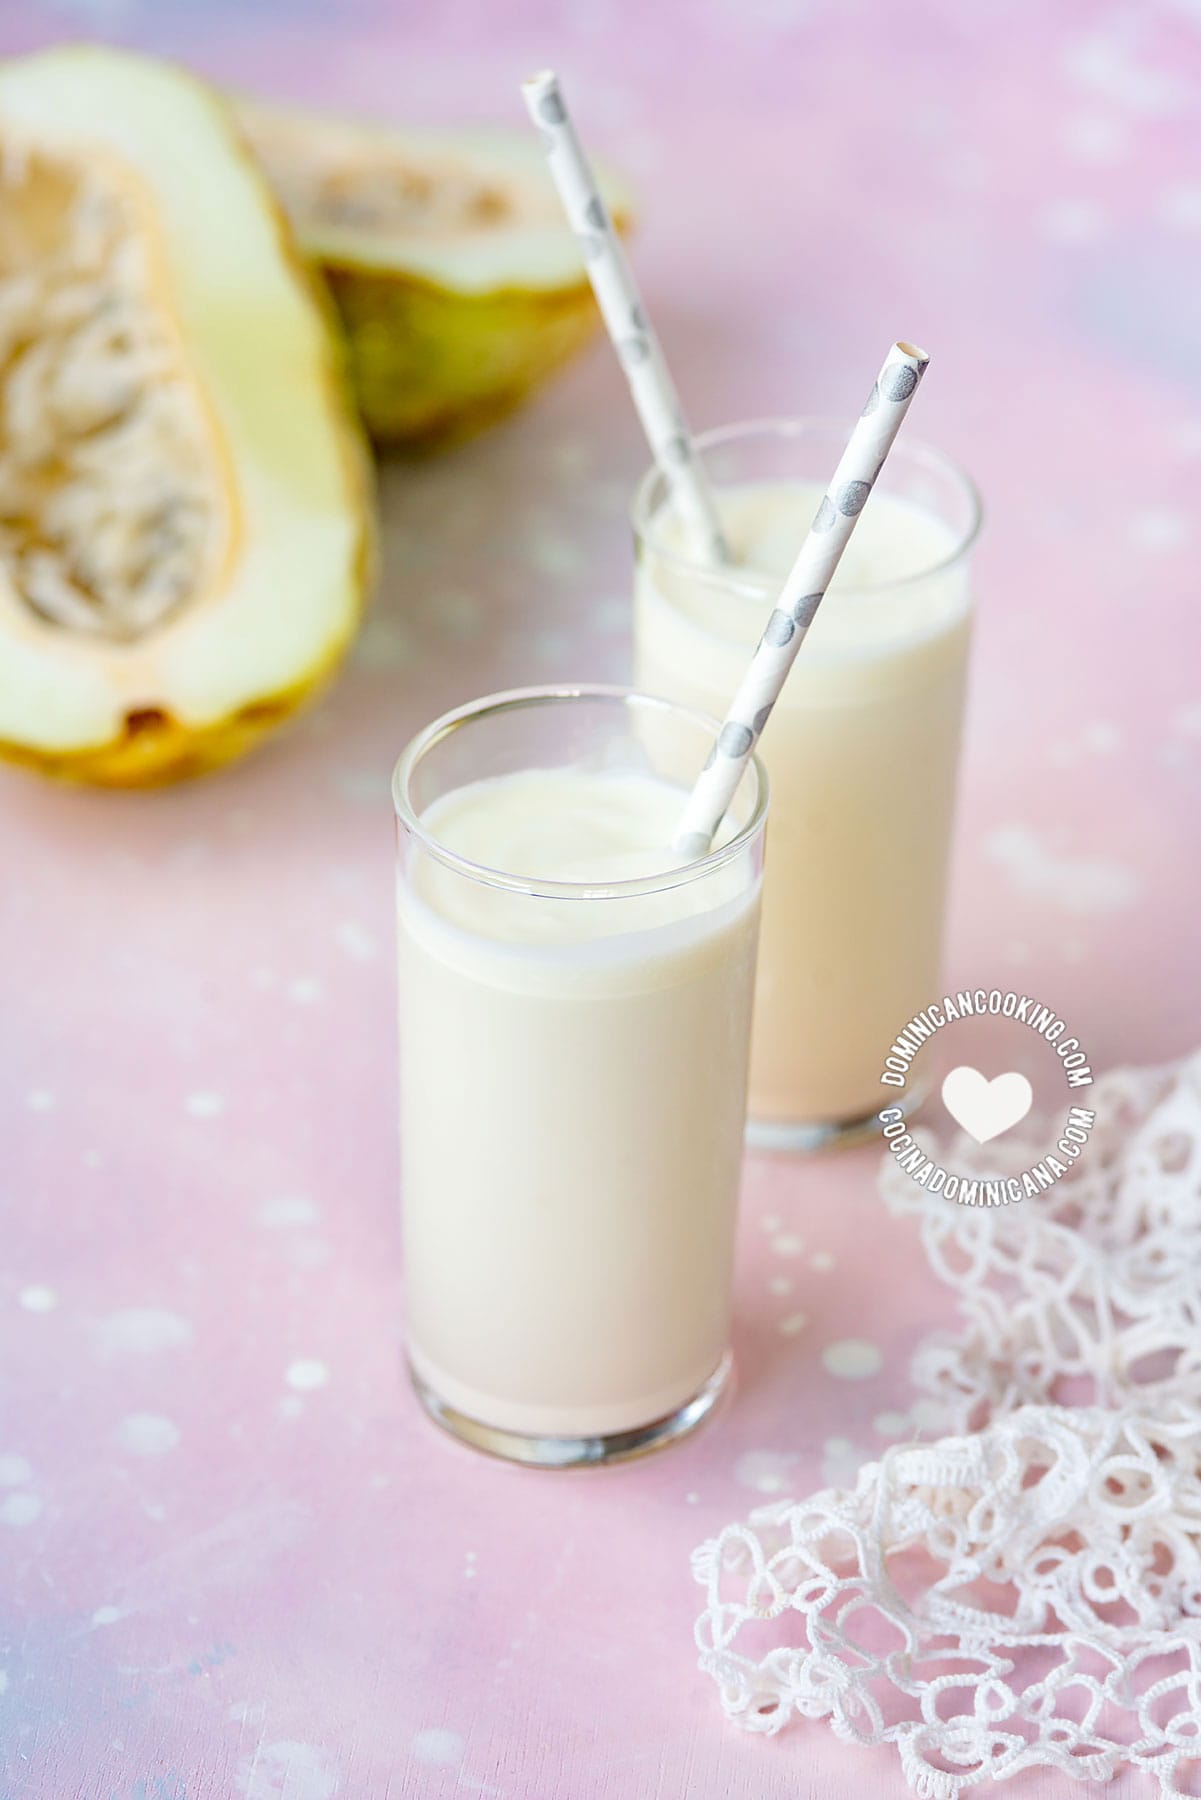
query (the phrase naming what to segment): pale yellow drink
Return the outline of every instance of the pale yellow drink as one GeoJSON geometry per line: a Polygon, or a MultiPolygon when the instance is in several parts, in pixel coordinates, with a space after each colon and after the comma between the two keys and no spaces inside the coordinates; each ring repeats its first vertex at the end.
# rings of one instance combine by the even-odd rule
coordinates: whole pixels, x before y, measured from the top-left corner
{"type": "Polygon", "coordinates": [[[421,827],[443,850],[482,868],[480,881],[413,845],[399,885],[403,1210],[409,1358],[420,1387],[459,1416],[529,1439],[608,1439],[673,1415],[723,1373],[729,1338],[732,1266],[759,896],[757,848],[749,844],[712,872],[672,887],[670,837],[685,796],[682,788],[644,773],[563,767],[505,773],[446,793],[422,814],[421,827]],[[489,869],[528,879],[534,892],[492,884],[489,869]]]}
{"type": "MultiPolygon", "coordinates": [[[[898,1029],[938,992],[945,889],[970,623],[962,528],[900,494],[878,491],[868,503],[764,733],[761,751],[772,786],[771,860],[764,893],[749,1097],[751,1118],[777,1127],[784,1143],[793,1127],[822,1129],[856,1123],[879,1108],[881,1062],[898,1029]]],[[[695,568],[679,521],[666,506],[644,522],[635,603],[636,680],[642,689],[723,714],[824,490],[819,483],[773,480],[718,488],[719,511],[740,568],[717,576],[695,568]]]]}

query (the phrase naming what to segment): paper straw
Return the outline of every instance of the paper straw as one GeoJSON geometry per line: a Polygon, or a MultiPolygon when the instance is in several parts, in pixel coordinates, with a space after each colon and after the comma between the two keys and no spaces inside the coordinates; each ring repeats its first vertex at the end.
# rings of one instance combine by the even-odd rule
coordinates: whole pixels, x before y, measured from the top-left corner
{"type": "Polygon", "coordinates": [[[693,556],[726,564],[730,558],[717,513],[657,337],[649,321],[629,263],[600,194],[596,179],[570,118],[556,75],[547,70],[522,83],[522,93],[532,120],[542,132],[550,169],[570,224],[578,238],[593,291],[626,378],[656,465],[663,475],[684,524],[693,556]]]}
{"type": "Polygon", "coordinates": [[[891,348],[776,603],[711,752],[681,816],[673,846],[678,854],[694,859],[705,854],[728,807],[898,431],[929,361],[925,351],[900,341],[891,348]]]}

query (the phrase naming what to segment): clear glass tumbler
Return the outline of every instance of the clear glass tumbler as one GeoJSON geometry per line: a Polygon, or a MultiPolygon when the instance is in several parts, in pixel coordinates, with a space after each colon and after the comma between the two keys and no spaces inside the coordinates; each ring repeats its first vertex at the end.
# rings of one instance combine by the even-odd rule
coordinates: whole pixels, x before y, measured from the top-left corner
{"type": "MultiPolygon", "coordinates": [[[[968,558],[981,518],[972,482],[941,454],[907,437],[891,453],[764,735],[762,753],[772,784],[772,855],[764,893],[749,1089],[750,1142],[767,1147],[809,1149],[856,1138],[875,1124],[883,1059],[898,1030],[939,992],[941,939],[971,618],[968,558]]],[[[846,440],[845,426],[816,420],[766,420],[717,430],[697,440],[736,556],[730,567],[707,566],[692,556],[662,475],[650,470],[636,493],[635,679],[639,688],[723,716],[846,440]]]]}
{"type": "Polygon", "coordinates": [[[430,1415],[465,1442],[520,1462],[559,1467],[613,1460],[645,1451],[689,1431],[712,1407],[728,1375],[734,1225],[739,1184],[767,790],[759,763],[749,765],[717,849],[682,868],[655,848],[626,879],[598,879],[582,857],[577,880],[545,880],[529,874],[528,809],[551,810],[567,835],[590,838],[593,779],[618,780],[619,809],[652,803],[673,818],[715,737],[717,721],[627,689],[527,689],[484,699],[435,721],[401,755],[392,783],[397,814],[402,1181],[408,1355],[415,1388],[430,1415]],[[458,849],[465,815],[486,835],[487,861],[472,861],[458,849]]]}

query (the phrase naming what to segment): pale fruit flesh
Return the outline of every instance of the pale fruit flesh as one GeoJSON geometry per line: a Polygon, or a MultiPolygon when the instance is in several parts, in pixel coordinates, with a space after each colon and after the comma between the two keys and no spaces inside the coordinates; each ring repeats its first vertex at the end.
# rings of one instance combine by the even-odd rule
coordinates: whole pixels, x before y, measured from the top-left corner
{"type": "Polygon", "coordinates": [[[345,401],[335,336],[265,184],[218,99],[185,75],[143,59],[101,50],[64,50],[6,65],[0,84],[0,754],[59,776],[114,785],[142,785],[197,773],[240,754],[289,714],[336,665],[357,627],[371,564],[372,527],[363,449],[345,401]]]}

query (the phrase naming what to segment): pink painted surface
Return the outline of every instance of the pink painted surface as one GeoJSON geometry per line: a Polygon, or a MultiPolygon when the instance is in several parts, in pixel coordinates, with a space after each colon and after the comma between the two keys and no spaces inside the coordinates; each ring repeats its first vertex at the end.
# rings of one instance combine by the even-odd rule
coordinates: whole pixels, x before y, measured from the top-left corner
{"type": "MultiPolygon", "coordinates": [[[[386,582],[349,672],[315,714],[247,765],[193,789],[141,798],[67,792],[4,773],[0,1318],[0,1792],[6,1800],[347,1800],[480,1794],[515,1800],[634,1800],[904,1792],[892,1758],[843,1750],[820,1724],[755,1742],[732,1731],[693,1664],[690,1547],[780,1482],[813,1488],[883,1446],[879,1415],[908,1408],[907,1353],[948,1304],[874,1194],[875,1149],[814,1163],[749,1159],[740,1256],[737,1398],[701,1436],[657,1460],[592,1477],[539,1477],[473,1458],[425,1425],[400,1378],[388,767],[411,732],[443,707],[512,682],[626,673],[629,557],[622,506],[644,459],[620,378],[600,347],[527,414],[451,458],[384,472],[386,582]],[[852,1383],[825,1372],[822,1348],[851,1336],[880,1345],[880,1373],[852,1383]]],[[[409,117],[522,119],[514,84],[530,65],[558,62],[589,136],[627,167],[644,206],[637,260],[697,424],[779,410],[853,411],[890,335],[915,331],[936,355],[912,425],[974,469],[989,508],[947,973],[951,983],[1011,984],[1057,1007],[1102,1067],[1180,1054],[1198,1039],[1201,967],[1196,940],[1201,657],[1196,588],[1201,401],[1194,294],[1201,242],[1201,51],[1186,9],[783,3],[715,0],[688,13],[594,0],[563,9],[357,6],[90,7],[46,2],[3,22],[6,49],[105,30],[243,86],[409,117]]]]}

